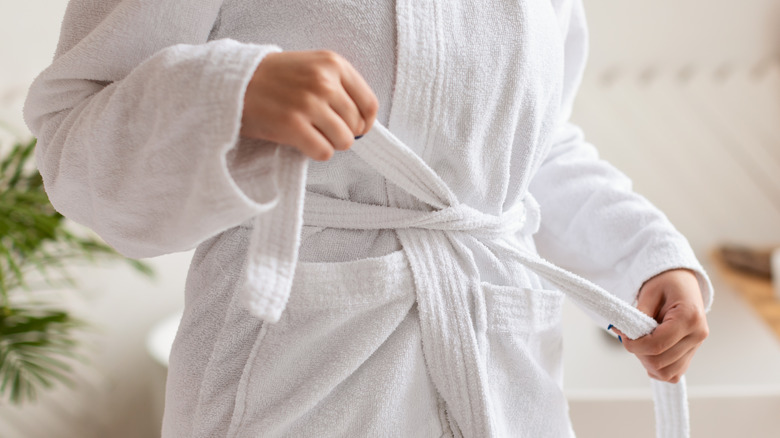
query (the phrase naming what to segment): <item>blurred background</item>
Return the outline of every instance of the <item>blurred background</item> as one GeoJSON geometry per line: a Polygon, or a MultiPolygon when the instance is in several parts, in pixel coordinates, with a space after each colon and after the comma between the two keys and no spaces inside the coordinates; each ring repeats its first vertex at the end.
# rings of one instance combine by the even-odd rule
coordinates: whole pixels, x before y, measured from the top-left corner
{"type": "MultiPolygon", "coordinates": [[[[592,37],[590,58],[573,117],[604,157],[632,177],[636,190],[658,205],[690,240],[715,283],[716,297],[710,317],[711,334],[688,372],[693,437],[780,437],[780,302],[769,281],[771,249],[780,245],[780,3],[776,0],[584,0],[592,37]],[[722,252],[724,243],[741,246],[722,252]]],[[[176,313],[183,302],[184,281],[192,252],[144,260],[156,273],[155,280],[139,274],[137,268],[123,261],[77,264],[69,269],[79,286],[40,295],[91,324],[77,334],[85,360],[72,362],[73,387],[59,384],[38,393],[37,401],[18,404],[0,400],[0,438],[77,437],[158,437],[164,385],[166,349],[176,330],[176,313]]],[[[578,311],[567,304],[565,334],[566,388],[578,437],[653,437],[653,413],[648,381],[640,364],[578,311]]],[[[66,0],[0,1],[0,151],[30,139],[21,117],[21,106],[32,79],[52,61],[66,0]]]]}

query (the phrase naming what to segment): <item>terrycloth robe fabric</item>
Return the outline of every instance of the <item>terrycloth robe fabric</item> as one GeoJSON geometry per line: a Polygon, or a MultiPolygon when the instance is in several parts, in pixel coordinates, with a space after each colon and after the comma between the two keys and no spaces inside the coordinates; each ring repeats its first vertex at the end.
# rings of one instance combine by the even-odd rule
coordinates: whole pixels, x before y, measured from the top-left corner
{"type": "MultiPolygon", "coordinates": [[[[538,252],[557,264],[589,279],[631,305],[643,281],[662,271],[682,267],[696,271],[707,308],[711,302],[712,286],[687,242],[655,207],[631,190],[630,180],[603,160],[568,118],[587,55],[587,34],[580,0],[472,3],[400,0],[396,3],[294,0],[272,4],[248,0],[70,1],[54,62],[33,83],[25,109],[25,120],[39,140],[36,156],[52,204],[67,217],[89,226],[125,256],[148,257],[197,247],[187,280],[184,317],[171,355],[163,436],[572,436],[562,389],[559,285],[540,279],[531,263],[509,263],[510,254],[538,252]],[[311,162],[288,146],[238,137],[245,87],[258,64],[270,51],[322,49],[338,51],[358,69],[380,99],[379,123],[349,151],[339,152],[328,162],[311,162]],[[525,211],[526,221],[507,221],[509,234],[488,244],[463,230],[368,228],[375,221],[398,224],[384,215],[354,219],[352,230],[312,215],[314,206],[341,201],[425,211],[436,207],[408,192],[421,180],[402,188],[366,160],[361,148],[383,145],[379,138],[397,140],[431,169],[454,201],[480,214],[498,218],[525,211]],[[431,320],[432,299],[451,299],[465,333],[431,320]],[[414,237],[440,254],[444,264],[414,260],[414,237]],[[447,271],[465,275],[470,280],[446,286],[447,271]],[[442,280],[431,289],[422,284],[432,277],[442,280]],[[430,278],[419,276],[422,264],[434,273],[430,278]],[[439,340],[460,333],[474,338],[439,340]]],[[[592,312],[602,327],[611,322],[592,312]]]]}

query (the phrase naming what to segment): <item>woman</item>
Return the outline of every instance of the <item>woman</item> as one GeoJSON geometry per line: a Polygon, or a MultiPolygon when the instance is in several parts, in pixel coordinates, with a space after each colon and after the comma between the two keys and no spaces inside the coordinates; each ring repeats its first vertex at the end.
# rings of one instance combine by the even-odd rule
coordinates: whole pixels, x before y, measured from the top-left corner
{"type": "Polygon", "coordinates": [[[131,257],[150,257],[197,247],[188,276],[184,316],[171,355],[163,436],[270,436],[573,436],[561,385],[560,288],[589,306],[599,324],[616,323],[627,349],[637,355],[654,379],[678,382],[708,331],[704,314],[711,301],[711,284],[684,237],[647,200],[632,192],[630,180],[601,159],[568,118],[587,54],[587,36],[581,0],[456,2],[398,0],[396,4],[340,0],[266,3],[250,0],[70,1],[54,62],[34,81],[25,108],[25,120],[39,140],[36,158],[53,205],[66,216],[92,228],[120,252],[131,257]],[[632,304],[661,323],[652,334],[603,316],[622,318],[619,303],[632,304]],[[588,301],[600,291],[538,260],[535,251],[584,276],[615,295],[588,301]]]}

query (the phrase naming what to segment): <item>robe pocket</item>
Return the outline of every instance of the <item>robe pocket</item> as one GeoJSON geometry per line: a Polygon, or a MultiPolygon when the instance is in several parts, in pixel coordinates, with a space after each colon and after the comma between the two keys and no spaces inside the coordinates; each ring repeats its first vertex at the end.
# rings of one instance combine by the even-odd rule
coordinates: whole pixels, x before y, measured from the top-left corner
{"type": "Polygon", "coordinates": [[[566,430],[569,426],[566,403],[563,391],[563,339],[561,319],[564,294],[558,291],[531,287],[505,286],[482,283],[485,300],[486,322],[485,350],[489,390],[496,410],[498,436],[539,436],[540,430],[545,430],[548,436],[562,437],[571,435],[566,430]]]}
{"type": "Polygon", "coordinates": [[[414,294],[412,272],[403,250],[397,250],[386,255],[343,262],[297,262],[288,309],[348,309],[356,307],[375,306],[409,296],[414,294]]]}
{"type": "Polygon", "coordinates": [[[487,329],[494,332],[505,333],[532,333],[545,331],[560,325],[563,301],[565,296],[561,291],[510,286],[501,286],[483,282],[481,284],[484,293],[487,316],[487,329]]]}

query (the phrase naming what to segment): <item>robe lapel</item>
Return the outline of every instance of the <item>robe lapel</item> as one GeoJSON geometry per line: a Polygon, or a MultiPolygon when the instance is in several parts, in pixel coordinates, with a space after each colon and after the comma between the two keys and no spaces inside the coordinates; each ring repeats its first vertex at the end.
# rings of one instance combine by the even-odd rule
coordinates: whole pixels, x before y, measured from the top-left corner
{"type": "Polygon", "coordinates": [[[388,124],[388,129],[405,144],[409,146],[419,155],[425,159],[425,147],[429,133],[427,128],[431,125],[435,102],[440,84],[440,48],[441,33],[438,28],[441,24],[439,9],[443,7],[440,3],[433,0],[396,0],[397,56],[395,82],[388,124]]]}
{"type": "MultiPolygon", "coordinates": [[[[449,247],[447,240],[441,233],[428,230],[399,230],[398,235],[413,267],[423,341],[423,351],[429,372],[441,398],[444,416],[454,436],[494,436],[494,431],[486,388],[486,372],[468,310],[476,285],[466,272],[478,277],[478,273],[469,272],[468,265],[460,267],[452,254],[459,252],[449,247]]],[[[424,160],[430,157],[435,116],[440,114],[437,103],[441,95],[443,68],[442,13],[443,3],[432,0],[396,0],[397,30],[397,70],[387,130],[424,160]]],[[[388,184],[387,189],[390,206],[429,211],[431,207],[398,186],[388,184]]],[[[448,204],[457,201],[447,188],[448,196],[443,196],[442,201],[448,204]]],[[[440,181],[438,175],[417,175],[425,180],[440,181]]]]}

